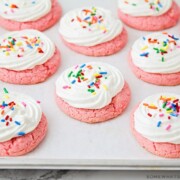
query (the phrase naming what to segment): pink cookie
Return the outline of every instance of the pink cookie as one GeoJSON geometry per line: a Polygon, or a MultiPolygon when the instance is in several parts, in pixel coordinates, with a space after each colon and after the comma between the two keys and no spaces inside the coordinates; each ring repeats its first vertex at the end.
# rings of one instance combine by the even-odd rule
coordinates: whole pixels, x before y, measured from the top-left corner
{"type": "Polygon", "coordinates": [[[164,143],[153,142],[144,137],[134,129],[134,113],[137,108],[137,106],[133,111],[131,115],[131,130],[136,139],[141,146],[145,149],[153,154],[167,158],[180,158],[180,144],[164,143]]]}
{"type": "Polygon", "coordinates": [[[112,100],[112,102],[108,105],[100,109],[89,109],[75,108],[71,106],[60,98],[61,97],[56,96],[56,100],[58,104],[58,105],[63,112],[67,114],[71,117],[80,121],[82,121],[88,123],[97,123],[106,121],[114,118],[121,114],[125,110],[128,105],[129,104],[131,95],[129,87],[127,83],[125,83],[124,87],[121,92],[116,95],[112,100]]]}
{"type": "Polygon", "coordinates": [[[156,32],[140,38],[133,44],[132,49],[130,53],[129,60],[129,64],[134,74],[140,79],[146,82],[158,85],[165,86],[172,86],[179,85],[180,83],[180,37],[178,37],[178,35],[173,34],[169,34],[165,32],[161,33],[162,32],[156,32]]]}
{"type": "Polygon", "coordinates": [[[133,72],[137,77],[138,78],[146,82],[157,85],[166,86],[173,86],[180,85],[180,72],[178,73],[165,74],[155,73],[148,73],[135,66],[132,61],[131,57],[129,57],[129,64],[133,72]]]}
{"type": "Polygon", "coordinates": [[[174,2],[173,1],[172,7],[165,13],[161,15],[157,16],[141,16],[137,17],[126,14],[121,11],[119,7],[118,12],[118,14],[120,19],[129,26],[136,29],[146,31],[155,31],[162,30],[175,26],[179,20],[180,12],[178,5],[174,2]]]}
{"type": "MultiPolygon", "coordinates": [[[[38,19],[33,21],[21,22],[16,21],[12,20],[6,19],[0,16],[0,26],[1,26],[9,30],[15,30],[32,29],[36,29],[40,31],[43,31],[53,26],[59,19],[62,13],[62,9],[57,0],[52,0],[52,6],[50,12],[49,12],[42,17],[41,17],[38,19]]],[[[34,10],[34,14],[36,11],[36,10],[34,10]]],[[[39,8],[37,11],[40,11],[39,8]]]]}
{"type": "Polygon", "coordinates": [[[137,106],[136,106],[131,115],[131,129],[135,137],[141,146],[150,152],[156,155],[169,158],[176,158],[180,157],[180,135],[179,137],[180,130],[180,126],[179,122],[180,118],[179,112],[180,108],[180,96],[177,94],[164,92],[162,93],[154,94],[146,98],[137,106]]]}
{"type": "Polygon", "coordinates": [[[68,47],[77,52],[89,56],[106,56],[114,54],[122,49],[126,45],[128,37],[127,36],[127,31],[123,27],[122,22],[118,19],[114,17],[110,11],[99,7],[94,7],[90,8],[82,8],[71,11],[66,14],[62,17],[60,21],[59,32],[63,41],[68,47]]]}
{"type": "Polygon", "coordinates": [[[59,77],[56,82],[56,97],[57,103],[61,110],[73,118],[87,123],[94,123],[103,122],[111,119],[116,117],[122,113],[128,105],[130,100],[131,95],[130,90],[128,85],[125,81],[120,71],[115,67],[105,63],[95,62],[87,62],[89,63],[76,65],[65,70],[59,77]]]}
{"type": "Polygon", "coordinates": [[[35,149],[41,142],[44,138],[47,132],[47,120],[45,116],[46,115],[42,115],[42,116],[41,120],[39,124],[34,131],[31,132],[23,136],[14,138],[8,141],[0,143],[0,156],[18,156],[26,154],[31,151],[35,149]]]}
{"type": "Polygon", "coordinates": [[[10,83],[15,84],[34,84],[39,83],[44,81],[56,72],[60,64],[61,58],[60,53],[52,41],[44,34],[36,30],[27,30],[10,32],[2,36],[0,42],[1,46],[0,47],[0,80],[10,83]]]}
{"type": "Polygon", "coordinates": [[[44,64],[35,66],[33,69],[29,69],[21,71],[15,71],[2,68],[0,68],[0,80],[8,83],[17,84],[36,84],[44,81],[54,74],[57,70],[60,64],[61,59],[59,50],[56,47],[56,50],[52,58],[51,58],[46,62],[44,64]]]}
{"type": "Polygon", "coordinates": [[[127,32],[124,28],[121,34],[120,34],[112,40],[109,41],[101,44],[90,47],[78,46],[74,44],[70,43],[69,43],[62,38],[64,43],[70,48],[75,51],[82,54],[89,56],[97,56],[95,57],[102,56],[106,56],[114,54],[121,50],[126,44],[128,40],[127,32]]]}

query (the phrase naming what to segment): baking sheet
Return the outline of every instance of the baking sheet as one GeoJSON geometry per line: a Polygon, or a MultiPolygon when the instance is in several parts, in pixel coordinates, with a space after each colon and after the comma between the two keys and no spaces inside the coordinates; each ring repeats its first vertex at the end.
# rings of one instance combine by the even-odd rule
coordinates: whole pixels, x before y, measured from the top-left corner
{"type": "MultiPolygon", "coordinates": [[[[126,47],[120,52],[114,55],[107,57],[88,57],[76,53],[68,49],[61,41],[58,34],[58,24],[45,32],[55,43],[61,51],[62,55],[62,63],[57,73],[45,82],[37,85],[13,85],[1,82],[0,83],[0,89],[5,87],[10,91],[17,91],[25,93],[41,101],[42,108],[47,117],[49,124],[49,128],[47,136],[37,149],[30,153],[24,156],[12,158],[0,158],[0,168],[17,168],[32,169],[39,168],[44,169],[48,168],[55,169],[180,169],[180,159],[166,159],[155,156],[143,150],[135,140],[130,131],[130,114],[133,107],[140,101],[146,97],[154,93],[167,91],[176,93],[180,92],[180,86],[172,87],[161,87],[148,84],[137,79],[133,74],[129,68],[127,60],[128,54],[133,42],[139,37],[149,33],[134,30],[126,26],[129,36],[129,41],[126,47]],[[60,73],[67,68],[75,64],[90,62],[91,61],[100,61],[109,63],[119,68],[123,74],[126,80],[129,84],[132,91],[132,99],[126,111],[120,116],[111,121],[103,123],[91,125],[77,121],[67,116],[60,111],[55,102],[55,82],[60,73]]],[[[87,6],[99,6],[110,9],[117,17],[117,0],[60,0],[64,13],[75,8],[87,6]]],[[[169,32],[176,33],[180,33],[180,21],[177,26],[168,30],[169,32]]],[[[0,28],[1,34],[7,31],[0,28]]],[[[180,0],[175,1],[180,5],[180,0]]]]}

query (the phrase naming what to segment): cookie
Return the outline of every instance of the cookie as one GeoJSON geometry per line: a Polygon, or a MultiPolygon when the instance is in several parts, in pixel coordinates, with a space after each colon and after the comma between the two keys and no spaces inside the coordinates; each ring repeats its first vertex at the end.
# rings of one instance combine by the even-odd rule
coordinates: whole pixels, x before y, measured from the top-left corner
{"type": "Polygon", "coordinates": [[[163,30],[172,27],[176,25],[179,19],[180,15],[180,10],[177,4],[172,0],[160,0],[156,1],[152,0],[143,1],[139,0],[119,0],[118,3],[118,14],[120,19],[129,26],[136,29],[146,31],[154,31],[163,30]]]}
{"type": "Polygon", "coordinates": [[[129,63],[132,70],[136,76],[140,79],[149,83],[155,84],[157,85],[172,86],[179,85],[180,83],[180,39],[177,35],[171,34],[165,32],[161,33],[162,32],[158,32],[156,33],[150,34],[144,37],[139,38],[134,44],[131,51],[129,59],[129,63]]]}
{"type": "Polygon", "coordinates": [[[44,81],[56,72],[60,64],[61,59],[59,50],[55,46],[51,40],[44,34],[36,30],[23,30],[21,31],[16,31],[8,33],[4,35],[0,36],[0,80],[6,82],[16,84],[34,84],[39,83],[44,81]]]}
{"type": "Polygon", "coordinates": [[[148,97],[137,106],[133,111],[131,115],[131,129],[133,134],[140,145],[148,151],[156,155],[168,158],[180,158],[180,122],[179,124],[180,116],[180,95],[168,93],[162,93],[160,94],[156,94],[148,97]]]}
{"type": "Polygon", "coordinates": [[[76,9],[67,13],[62,17],[60,21],[59,32],[61,37],[63,41],[68,47],[77,52],[89,56],[105,56],[113,54],[119,51],[126,45],[127,41],[127,33],[122,24],[121,21],[115,18],[110,11],[99,7],[93,7],[91,8],[86,8],[76,9]]]}
{"type": "Polygon", "coordinates": [[[4,87],[4,93],[0,97],[1,100],[0,109],[0,156],[17,156],[26,154],[36,148],[41,142],[44,138],[46,134],[47,130],[47,120],[45,116],[42,112],[39,102],[37,102],[29,96],[19,93],[13,92],[9,92],[4,87]]]}
{"type": "Polygon", "coordinates": [[[62,13],[62,11],[61,7],[58,2],[58,0],[35,0],[27,2],[26,0],[20,0],[12,1],[14,0],[9,0],[7,1],[3,0],[1,1],[0,2],[0,25],[8,30],[12,30],[13,31],[17,30],[30,29],[35,29],[41,31],[43,31],[49,28],[55,24],[59,19],[62,13]]]}
{"type": "Polygon", "coordinates": [[[94,123],[103,122],[109,120],[118,116],[125,110],[129,103],[131,94],[128,84],[124,80],[123,76],[119,70],[109,64],[96,62],[91,62],[85,64],[77,65],[73,67],[69,68],[62,73],[56,82],[56,97],[57,103],[61,110],[71,117],[78,120],[88,123],[94,123]]]}

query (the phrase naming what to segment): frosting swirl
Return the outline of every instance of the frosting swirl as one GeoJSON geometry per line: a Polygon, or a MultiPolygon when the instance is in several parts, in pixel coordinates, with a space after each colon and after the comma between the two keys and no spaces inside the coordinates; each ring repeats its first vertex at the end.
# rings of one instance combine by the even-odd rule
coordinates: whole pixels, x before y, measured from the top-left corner
{"type": "Polygon", "coordinates": [[[156,73],[167,74],[180,72],[180,38],[176,35],[171,35],[165,32],[163,33],[157,32],[159,33],[156,33],[150,34],[144,37],[139,38],[134,44],[132,48],[131,54],[132,60],[135,65],[141,69],[146,72],[152,73],[156,73]]]}
{"type": "Polygon", "coordinates": [[[100,109],[111,103],[113,97],[117,95],[122,89],[124,86],[124,79],[120,71],[116,68],[108,64],[104,63],[90,62],[92,63],[83,64],[79,65],[69,68],[63,72],[56,82],[56,94],[66,102],[70,105],[77,108],[92,109],[100,109]]]}
{"type": "Polygon", "coordinates": [[[2,36],[0,36],[0,68],[3,68],[11,70],[19,71],[33,68],[37,65],[43,64],[44,63],[52,57],[55,51],[55,46],[52,42],[47,36],[36,30],[24,30],[22,31],[18,31],[10,32],[2,36]]]}
{"type": "Polygon", "coordinates": [[[162,94],[157,94],[147,97],[139,106],[136,110],[134,114],[135,130],[141,134],[146,138],[154,142],[163,142],[167,143],[180,144],[180,95],[168,93],[160,93],[162,94]]]}
{"type": "Polygon", "coordinates": [[[51,11],[51,0],[1,0],[0,3],[0,16],[4,18],[9,20],[13,20],[19,22],[23,22],[34,21],[44,16],[51,11]]]}
{"type": "Polygon", "coordinates": [[[94,8],[84,8],[78,9],[71,11],[62,17],[61,21],[60,22],[59,31],[62,36],[67,42],[75,44],[81,46],[93,46],[109,41],[113,39],[122,32],[123,27],[121,21],[113,17],[110,11],[102,8],[98,8],[92,7],[94,8]]]}
{"type": "Polygon", "coordinates": [[[22,136],[34,130],[38,125],[42,116],[42,111],[39,104],[34,100],[30,97],[25,95],[14,92],[10,92],[10,94],[5,88],[5,92],[4,94],[0,96],[0,103],[1,101],[0,108],[0,142],[4,142],[10,140],[15,137],[22,136]]]}
{"type": "Polygon", "coordinates": [[[157,16],[161,15],[165,13],[171,8],[172,4],[172,0],[119,0],[118,3],[119,8],[123,13],[128,14],[132,16],[157,16]]]}

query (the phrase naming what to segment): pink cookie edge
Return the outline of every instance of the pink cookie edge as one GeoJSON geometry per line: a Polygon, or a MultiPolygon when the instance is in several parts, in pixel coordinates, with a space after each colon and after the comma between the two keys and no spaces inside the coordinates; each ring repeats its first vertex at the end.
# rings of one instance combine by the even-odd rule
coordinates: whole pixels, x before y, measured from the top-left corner
{"type": "Polygon", "coordinates": [[[130,54],[128,59],[129,63],[129,64],[133,72],[136,76],[137,78],[146,82],[149,83],[162,86],[175,86],[180,85],[180,72],[178,73],[165,74],[151,73],[146,72],[142,70],[133,64],[132,59],[130,54]]]}
{"type": "Polygon", "coordinates": [[[35,129],[35,130],[23,136],[17,137],[10,140],[6,142],[0,143],[0,155],[1,157],[8,156],[19,156],[24,155],[32,151],[37,147],[39,146],[39,145],[45,137],[47,133],[48,125],[47,119],[46,118],[44,114],[42,114],[42,117],[40,121],[38,126],[35,129]]]}
{"type": "Polygon", "coordinates": [[[61,56],[60,51],[56,48],[54,55],[48,60],[43,64],[35,66],[33,69],[29,69],[21,71],[15,71],[2,68],[0,68],[0,80],[7,83],[14,84],[19,84],[23,85],[34,84],[40,83],[45,81],[55,73],[58,69],[60,65],[61,61],[61,56]]]}
{"type": "Polygon", "coordinates": [[[0,26],[8,30],[13,31],[21,30],[26,29],[35,29],[41,31],[43,31],[51,27],[55,24],[57,23],[60,18],[62,14],[62,8],[58,2],[57,0],[52,0],[52,8],[50,12],[44,16],[39,19],[35,21],[25,22],[19,22],[11,20],[4,19],[3,17],[0,17],[0,26]]]}
{"type": "Polygon", "coordinates": [[[163,30],[167,29],[176,25],[179,19],[180,13],[180,11],[178,6],[174,1],[173,4],[170,10],[164,14],[159,16],[154,16],[140,17],[135,17],[125,14],[119,9],[118,10],[118,15],[121,20],[127,25],[132,28],[139,30],[146,31],[154,31],[163,30]]]}
{"type": "Polygon", "coordinates": [[[131,131],[138,143],[145,149],[149,152],[153,154],[161,157],[170,158],[180,158],[180,144],[175,145],[177,144],[167,143],[161,143],[153,142],[144,137],[134,129],[134,113],[137,108],[138,108],[138,104],[133,110],[131,114],[131,120],[130,125],[131,131]]]}
{"type": "Polygon", "coordinates": [[[67,103],[62,100],[61,98],[56,95],[56,101],[58,105],[59,108],[66,114],[74,119],[87,123],[91,123],[89,124],[104,122],[112,119],[122,114],[127,107],[130,101],[131,97],[131,92],[128,84],[125,81],[125,84],[122,90],[113,98],[111,103],[103,108],[99,109],[89,109],[75,108],[71,106],[67,103]],[[95,114],[95,118],[94,116],[95,114]]]}
{"type": "Polygon", "coordinates": [[[103,56],[108,56],[116,53],[123,49],[127,43],[128,39],[128,35],[126,30],[123,27],[123,31],[117,36],[114,39],[104,43],[94,46],[90,47],[80,46],[70,43],[69,43],[66,41],[61,37],[61,38],[65,45],[71,49],[72,50],[78,53],[88,56],[92,56],[96,57],[103,56]]]}

